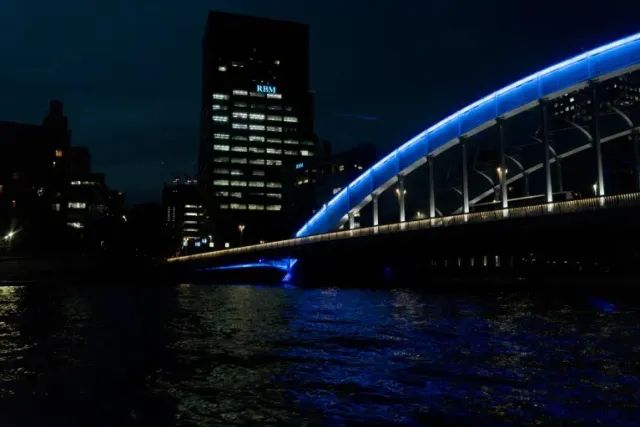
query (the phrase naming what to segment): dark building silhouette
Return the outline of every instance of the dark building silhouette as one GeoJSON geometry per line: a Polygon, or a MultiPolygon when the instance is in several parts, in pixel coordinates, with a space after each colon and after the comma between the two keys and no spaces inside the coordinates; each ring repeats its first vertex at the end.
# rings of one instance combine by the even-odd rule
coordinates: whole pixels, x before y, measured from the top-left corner
{"type": "Polygon", "coordinates": [[[301,24],[214,12],[210,12],[203,42],[203,67],[200,151],[199,156],[199,180],[205,191],[205,205],[212,220],[215,245],[238,244],[242,236],[247,243],[286,237],[293,232],[293,185],[296,164],[315,155],[312,102],[308,79],[308,27],[301,24]]]}
{"type": "Polygon", "coordinates": [[[103,238],[96,229],[101,227],[108,216],[120,218],[123,204],[122,195],[109,189],[104,182],[104,175],[91,172],[89,151],[84,147],[71,147],[71,134],[61,101],[50,101],[49,111],[41,125],[26,124],[13,122],[0,122],[0,233],[13,231],[19,234],[15,243],[28,246],[34,250],[79,244],[91,238],[93,244],[101,245],[103,238]]]}
{"type": "Polygon", "coordinates": [[[203,205],[202,188],[198,185],[198,181],[194,179],[174,179],[171,183],[164,185],[162,200],[164,223],[172,242],[174,248],[178,248],[182,253],[203,250],[214,247],[205,230],[205,213],[203,205]]]}
{"type": "Polygon", "coordinates": [[[374,164],[377,158],[375,145],[368,143],[359,144],[352,148],[332,155],[331,146],[327,141],[323,141],[323,150],[327,155],[323,158],[310,159],[298,163],[296,169],[295,194],[295,208],[296,216],[295,223],[300,226],[335,195],[367,169],[374,164]]]}

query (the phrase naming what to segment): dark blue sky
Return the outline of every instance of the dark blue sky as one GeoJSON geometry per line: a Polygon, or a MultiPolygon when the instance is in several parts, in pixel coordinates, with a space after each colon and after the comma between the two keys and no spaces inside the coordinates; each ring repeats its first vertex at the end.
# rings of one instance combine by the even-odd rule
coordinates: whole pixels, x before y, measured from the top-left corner
{"type": "Polygon", "coordinates": [[[63,100],[73,131],[73,144],[89,146],[95,170],[106,172],[109,185],[127,192],[128,202],[159,201],[162,183],[177,174],[194,173],[198,141],[200,89],[200,43],[208,9],[212,9],[309,23],[311,38],[311,85],[316,97],[316,132],[339,148],[367,141],[376,143],[381,155],[447,114],[509,82],[572,55],[621,36],[640,31],[640,1],[636,0],[452,0],[432,1],[320,0],[230,0],[226,1],[184,0],[0,0],[0,119],[40,123],[51,97],[63,100]]]}

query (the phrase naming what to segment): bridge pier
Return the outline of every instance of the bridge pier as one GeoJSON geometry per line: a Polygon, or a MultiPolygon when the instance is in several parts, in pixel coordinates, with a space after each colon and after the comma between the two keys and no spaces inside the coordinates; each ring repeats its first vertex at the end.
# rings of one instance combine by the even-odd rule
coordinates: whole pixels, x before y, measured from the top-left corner
{"type": "Polygon", "coordinates": [[[595,152],[597,167],[597,174],[596,191],[598,196],[604,196],[605,194],[603,170],[603,164],[601,144],[599,115],[600,113],[598,86],[596,82],[592,82],[590,86],[592,91],[592,99],[591,97],[592,107],[591,134],[593,139],[593,145],[595,152]]]}
{"type": "Polygon", "coordinates": [[[547,203],[552,203],[553,201],[552,181],[550,163],[550,135],[548,109],[547,101],[543,100],[540,103],[541,107],[542,121],[542,135],[544,155],[544,165],[545,187],[545,199],[547,203]]]}

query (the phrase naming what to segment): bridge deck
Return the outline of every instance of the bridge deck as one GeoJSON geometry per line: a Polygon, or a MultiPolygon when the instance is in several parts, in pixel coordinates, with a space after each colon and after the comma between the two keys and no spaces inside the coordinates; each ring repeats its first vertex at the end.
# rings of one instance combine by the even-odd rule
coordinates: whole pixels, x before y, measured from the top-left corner
{"type": "Polygon", "coordinates": [[[624,194],[550,203],[480,212],[439,217],[431,219],[426,219],[327,233],[304,237],[233,248],[179,257],[167,258],[168,263],[178,263],[255,253],[276,249],[296,247],[321,242],[342,240],[352,238],[395,233],[476,223],[490,222],[510,219],[572,213],[624,207],[640,206],[640,193],[624,194]]]}

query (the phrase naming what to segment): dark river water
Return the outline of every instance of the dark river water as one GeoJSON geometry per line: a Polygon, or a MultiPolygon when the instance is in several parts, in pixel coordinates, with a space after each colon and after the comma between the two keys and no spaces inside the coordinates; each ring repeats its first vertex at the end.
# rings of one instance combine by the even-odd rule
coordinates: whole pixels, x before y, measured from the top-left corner
{"type": "Polygon", "coordinates": [[[585,295],[574,297],[508,292],[482,295],[421,293],[409,290],[382,291],[245,286],[207,286],[181,285],[173,288],[97,287],[38,286],[0,287],[0,426],[182,425],[187,426],[236,425],[586,425],[636,426],[640,424],[640,303],[632,296],[585,295]]]}

